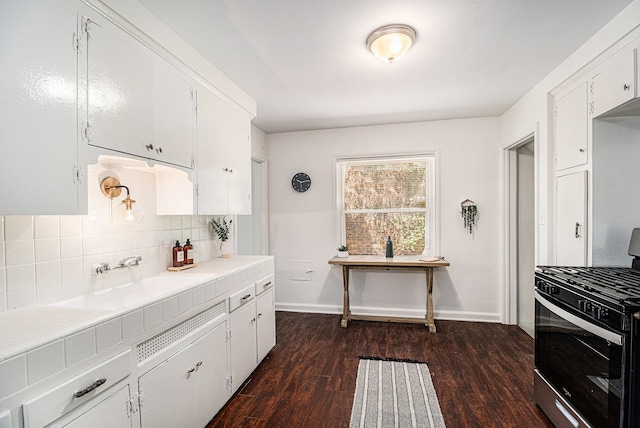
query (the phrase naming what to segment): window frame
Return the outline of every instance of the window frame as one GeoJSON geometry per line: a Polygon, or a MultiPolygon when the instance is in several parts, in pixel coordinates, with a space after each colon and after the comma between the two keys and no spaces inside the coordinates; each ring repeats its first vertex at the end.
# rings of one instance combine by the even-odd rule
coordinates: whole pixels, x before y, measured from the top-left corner
{"type": "Polygon", "coordinates": [[[346,242],[346,210],[344,210],[344,181],[346,166],[355,163],[378,163],[382,162],[395,163],[418,161],[427,161],[427,171],[429,178],[427,199],[430,203],[431,209],[413,208],[354,210],[349,212],[373,212],[377,213],[390,212],[396,213],[403,212],[425,212],[425,236],[429,242],[425,242],[423,256],[435,256],[440,254],[440,202],[439,179],[439,158],[437,151],[406,154],[394,154],[370,156],[335,157],[336,187],[336,222],[337,226],[336,247],[346,242]]]}

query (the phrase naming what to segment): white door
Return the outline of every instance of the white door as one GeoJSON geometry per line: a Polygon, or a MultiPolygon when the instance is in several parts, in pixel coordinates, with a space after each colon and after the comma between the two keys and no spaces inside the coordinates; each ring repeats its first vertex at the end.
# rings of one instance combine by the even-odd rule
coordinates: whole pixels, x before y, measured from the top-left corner
{"type": "Polygon", "coordinates": [[[256,305],[257,319],[257,363],[261,362],[275,345],[276,341],[275,319],[274,290],[272,286],[269,290],[258,296],[256,305]]]}
{"type": "Polygon", "coordinates": [[[588,127],[588,110],[587,83],[585,81],[577,87],[566,94],[560,95],[556,102],[555,121],[555,128],[556,169],[559,170],[587,163],[588,127]]]}
{"type": "Polygon", "coordinates": [[[230,328],[231,332],[230,349],[232,380],[232,389],[234,393],[238,388],[248,377],[256,367],[256,308],[254,301],[233,312],[230,317],[230,328]]]}
{"type": "Polygon", "coordinates": [[[192,354],[190,345],[139,378],[139,386],[141,399],[140,414],[142,427],[195,427],[196,417],[194,398],[194,386],[190,381],[195,373],[195,366],[198,357],[192,354]]]}
{"type": "Polygon", "coordinates": [[[197,421],[196,419],[196,427],[205,427],[226,402],[230,395],[230,391],[227,387],[227,378],[228,372],[227,361],[226,322],[218,326],[199,341],[194,344],[194,352],[198,357],[194,379],[197,421]]]}
{"type": "Polygon", "coordinates": [[[0,74],[0,106],[2,154],[0,158],[0,174],[3,184],[0,188],[1,214],[80,214],[78,187],[74,181],[74,166],[77,162],[77,56],[72,41],[77,28],[77,13],[66,0],[32,0],[27,1],[0,1],[0,8],[0,56],[2,64],[0,74]]]}
{"type": "Polygon", "coordinates": [[[587,236],[586,224],[587,202],[587,171],[581,171],[563,176],[557,177],[556,204],[556,252],[555,257],[557,265],[566,266],[585,266],[587,258],[587,236]]]}
{"type": "Polygon", "coordinates": [[[88,21],[87,30],[89,34],[87,44],[87,115],[89,144],[100,147],[141,156],[149,157],[153,155],[154,69],[153,59],[141,45],[123,32],[109,31],[92,21],[88,21]]]}
{"type": "MultiPolygon", "coordinates": [[[[125,385],[107,398],[69,423],[63,426],[66,428],[124,428],[131,427],[131,420],[129,416],[128,406],[129,396],[129,385],[125,385]]],[[[57,426],[54,422],[53,426],[57,426]]]]}

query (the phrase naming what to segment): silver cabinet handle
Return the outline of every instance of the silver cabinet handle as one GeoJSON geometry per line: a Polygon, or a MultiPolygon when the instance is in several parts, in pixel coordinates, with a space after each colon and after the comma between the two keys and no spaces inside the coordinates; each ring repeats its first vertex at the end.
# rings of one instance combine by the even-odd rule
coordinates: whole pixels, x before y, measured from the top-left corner
{"type": "Polygon", "coordinates": [[[246,295],[241,298],[241,302],[243,302],[250,298],[251,296],[251,294],[248,294],[246,295]]]}
{"type": "Polygon", "coordinates": [[[85,395],[104,384],[106,382],[106,378],[101,378],[103,379],[99,379],[93,383],[93,384],[88,387],[73,394],[74,398],[79,398],[85,395]]]}
{"type": "Polygon", "coordinates": [[[270,281],[266,283],[263,285],[263,288],[267,288],[273,283],[270,281]]]}
{"type": "Polygon", "coordinates": [[[195,368],[191,367],[193,368],[191,368],[188,370],[188,374],[193,373],[195,370],[195,368]]]}
{"type": "Polygon", "coordinates": [[[575,238],[579,238],[581,237],[580,230],[581,225],[577,222],[576,221],[575,228],[575,238]]]}
{"type": "Polygon", "coordinates": [[[153,146],[152,144],[148,144],[144,147],[146,147],[147,151],[152,150],[153,150],[153,146]]]}
{"type": "Polygon", "coordinates": [[[198,367],[202,366],[203,362],[202,361],[198,361],[196,365],[196,367],[198,367]]]}

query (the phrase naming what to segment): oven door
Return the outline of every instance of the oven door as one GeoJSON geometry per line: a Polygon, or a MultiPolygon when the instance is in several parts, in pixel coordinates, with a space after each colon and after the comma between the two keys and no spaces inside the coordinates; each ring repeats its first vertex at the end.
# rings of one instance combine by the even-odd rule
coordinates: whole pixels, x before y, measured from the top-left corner
{"type": "Polygon", "coordinates": [[[535,366],[546,380],[566,402],[590,424],[596,427],[622,427],[622,399],[625,388],[623,374],[625,365],[624,346],[627,340],[626,336],[592,323],[585,315],[560,306],[549,297],[536,290],[535,351],[535,366]]]}

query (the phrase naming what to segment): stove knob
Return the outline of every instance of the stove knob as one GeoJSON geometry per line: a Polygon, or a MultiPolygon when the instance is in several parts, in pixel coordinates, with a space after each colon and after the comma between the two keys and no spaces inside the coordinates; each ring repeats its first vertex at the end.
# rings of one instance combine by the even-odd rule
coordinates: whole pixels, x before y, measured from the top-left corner
{"type": "Polygon", "coordinates": [[[549,293],[552,294],[559,294],[559,287],[555,285],[550,285],[549,288],[549,293]]]}
{"type": "Polygon", "coordinates": [[[587,300],[578,300],[578,306],[580,311],[587,313],[591,311],[591,302],[587,300]]]}

